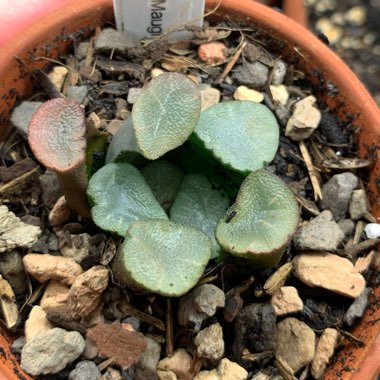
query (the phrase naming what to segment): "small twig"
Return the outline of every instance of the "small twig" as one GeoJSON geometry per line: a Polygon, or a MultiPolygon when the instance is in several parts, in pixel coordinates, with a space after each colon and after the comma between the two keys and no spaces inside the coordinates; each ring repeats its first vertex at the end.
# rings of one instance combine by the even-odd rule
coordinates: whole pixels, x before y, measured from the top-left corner
{"type": "Polygon", "coordinates": [[[303,140],[302,139],[299,143],[300,150],[308,171],[314,191],[314,197],[315,201],[316,201],[323,198],[322,196],[322,192],[320,184],[319,177],[318,173],[313,164],[312,159],[306,146],[303,140]]]}
{"type": "Polygon", "coordinates": [[[350,339],[351,339],[357,343],[362,347],[365,346],[365,342],[362,340],[358,338],[352,334],[346,331],[341,329],[338,327],[335,328],[340,332],[338,333],[340,333],[344,336],[350,339]]]}
{"type": "Polygon", "coordinates": [[[167,299],[166,306],[166,355],[167,357],[171,357],[173,355],[174,347],[173,326],[173,317],[172,312],[171,301],[168,297],[167,299]]]}
{"type": "Polygon", "coordinates": [[[218,78],[216,79],[215,83],[219,84],[223,82],[225,78],[235,65],[238,60],[239,59],[246,44],[245,40],[243,35],[240,43],[231,59],[225,67],[225,68],[218,78]]]}
{"type": "Polygon", "coordinates": [[[367,239],[357,244],[353,245],[346,249],[341,250],[340,253],[345,256],[351,259],[355,259],[359,254],[373,249],[378,245],[380,240],[378,239],[367,239]]]}

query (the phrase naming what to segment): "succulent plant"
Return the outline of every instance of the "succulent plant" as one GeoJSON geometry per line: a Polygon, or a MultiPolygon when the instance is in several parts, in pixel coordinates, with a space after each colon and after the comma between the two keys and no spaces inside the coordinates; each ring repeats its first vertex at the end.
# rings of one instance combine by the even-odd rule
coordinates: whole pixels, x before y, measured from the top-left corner
{"type": "Polygon", "coordinates": [[[219,222],[216,229],[216,238],[223,249],[236,256],[247,259],[259,267],[268,267],[276,265],[280,259],[286,246],[290,241],[297,229],[299,216],[298,204],[293,194],[287,187],[284,182],[274,175],[264,170],[258,170],[250,174],[243,182],[235,202],[228,210],[226,214],[219,222]]]}
{"type": "Polygon", "coordinates": [[[207,109],[202,112],[194,132],[193,142],[201,143],[212,152],[214,156],[224,164],[233,169],[240,172],[247,173],[258,169],[262,169],[266,164],[272,161],[278,148],[279,138],[279,128],[276,119],[271,111],[264,105],[250,101],[227,101],[215,105],[207,109]]]}
{"type": "Polygon", "coordinates": [[[191,227],[185,226],[165,220],[141,220],[132,223],[127,232],[125,240],[118,252],[112,265],[112,269],[118,281],[133,286],[166,296],[180,296],[189,291],[197,282],[203,273],[211,254],[211,241],[204,233],[191,227]]]}
{"type": "Polygon", "coordinates": [[[91,216],[86,196],[87,182],[87,177],[85,164],[86,154],[86,131],[84,111],[80,104],[75,101],[62,98],[57,98],[46,102],[34,113],[29,125],[28,136],[29,145],[37,159],[46,167],[57,173],[60,182],[68,204],[82,216],[88,218],[91,216]]]}

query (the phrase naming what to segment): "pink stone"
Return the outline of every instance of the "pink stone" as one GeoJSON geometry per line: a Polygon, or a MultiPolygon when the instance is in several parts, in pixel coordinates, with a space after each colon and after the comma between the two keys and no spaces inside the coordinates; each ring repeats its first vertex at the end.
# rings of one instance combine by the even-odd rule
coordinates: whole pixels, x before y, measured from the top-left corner
{"type": "Polygon", "coordinates": [[[198,53],[199,59],[208,64],[214,64],[222,62],[225,58],[224,51],[226,49],[226,45],[220,42],[212,42],[204,44],[203,44],[199,46],[198,51],[198,53]]]}

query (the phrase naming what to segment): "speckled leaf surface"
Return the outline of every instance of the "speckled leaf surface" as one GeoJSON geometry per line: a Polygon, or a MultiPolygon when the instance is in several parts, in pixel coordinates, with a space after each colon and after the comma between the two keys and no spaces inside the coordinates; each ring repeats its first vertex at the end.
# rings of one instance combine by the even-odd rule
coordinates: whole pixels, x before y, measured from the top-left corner
{"type": "Polygon", "coordinates": [[[211,255],[211,240],[203,233],[193,228],[168,221],[159,220],[135,221],[129,228],[121,250],[117,254],[113,267],[118,281],[166,296],[180,296],[189,291],[197,282],[202,275],[211,255]]]}
{"type": "Polygon", "coordinates": [[[106,158],[106,164],[116,161],[121,154],[125,152],[139,152],[139,148],[138,148],[136,140],[134,131],[132,125],[132,119],[128,118],[120,127],[112,139],[107,151],[106,158]]]}
{"type": "Polygon", "coordinates": [[[273,159],[277,150],[279,141],[279,128],[276,119],[270,110],[264,105],[258,103],[247,101],[226,101],[213,106],[207,109],[202,112],[194,132],[196,136],[202,141],[206,148],[210,150],[222,163],[238,171],[243,172],[254,171],[262,168],[273,159]]]}
{"type": "Polygon", "coordinates": [[[150,163],[141,170],[141,172],[156,198],[161,205],[166,211],[169,210],[177,194],[178,190],[183,178],[183,173],[176,165],[164,160],[159,160],[150,163]]]}
{"type": "Polygon", "coordinates": [[[243,182],[234,205],[230,207],[225,216],[219,222],[216,231],[217,240],[225,250],[237,256],[255,261],[258,265],[269,266],[276,264],[281,257],[283,249],[290,240],[297,228],[299,215],[297,200],[282,180],[270,173],[263,170],[259,170],[250,174],[243,182]]]}
{"type": "Polygon", "coordinates": [[[198,120],[201,108],[201,102],[199,90],[195,84],[188,78],[182,74],[174,73],[165,73],[153,79],[142,91],[132,110],[132,121],[137,143],[143,155],[149,159],[156,159],[171,150],[183,144],[192,132],[198,120]]]}
{"type": "Polygon", "coordinates": [[[98,170],[90,179],[87,192],[94,205],[91,211],[94,222],[101,228],[108,231],[114,232],[121,236],[125,235],[131,223],[137,220],[146,219],[168,219],[167,215],[155,198],[153,194],[140,172],[134,167],[127,163],[111,163],[98,170]]]}
{"type": "Polygon", "coordinates": [[[198,174],[190,174],[185,176],[181,185],[177,196],[170,211],[170,218],[172,221],[191,226],[200,230],[210,237],[212,244],[212,258],[217,257],[220,251],[220,247],[215,238],[215,232],[216,226],[221,217],[225,214],[229,204],[228,198],[221,195],[217,189],[213,189],[211,184],[205,176],[198,174]]]}
{"type": "Polygon", "coordinates": [[[34,114],[29,125],[28,134],[28,139],[30,147],[38,160],[49,169],[61,172],[69,172],[74,170],[84,162],[86,150],[86,131],[84,110],[77,101],[61,98],[46,101],[34,114]]]}

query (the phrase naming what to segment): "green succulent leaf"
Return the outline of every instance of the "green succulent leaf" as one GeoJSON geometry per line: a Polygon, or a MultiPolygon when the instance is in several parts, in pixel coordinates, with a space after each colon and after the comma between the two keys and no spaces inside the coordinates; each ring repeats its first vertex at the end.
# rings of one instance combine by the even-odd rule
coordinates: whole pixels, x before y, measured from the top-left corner
{"type": "Polygon", "coordinates": [[[132,122],[135,133],[137,144],[144,157],[152,160],[156,159],[171,150],[183,144],[194,129],[200,115],[201,105],[200,92],[196,85],[188,78],[182,74],[174,73],[165,73],[153,79],[142,91],[132,110],[132,122]]]}
{"type": "Polygon", "coordinates": [[[152,191],[155,197],[164,209],[168,212],[175,198],[183,178],[183,173],[176,165],[164,160],[159,160],[148,164],[148,165],[141,170],[141,172],[152,191]]]}
{"type": "Polygon", "coordinates": [[[198,281],[202,275],[211,255],[211,243],[209,238],[201,232],[190,227],[163,220],[146,220],[134,222],[130,227],[127,233],[126,238],[113,263],[112,268],[118,281],[122,283],[166,296],[178,297],[189,291],[198,281]]]}
{"type": "Polygon", "coordinates": [[[204,144],[205,148],[210,150],[222,163],[233,169],[243,173],[257,170],[262,168],[273,159],[277,150],[279,141],[279,128],[276,119],[271,111],[264,105],[249,101],[226,101],[213,106],[207,109],[202,112],[194,132],[195,137],[199,139],[204,144]]]}
{"type": "Polygon", "coordinates": [[[106,164],[117,161],[120,156],[124,153],[131,152],[136,152],[141,153],[137,144],[134,130],[132,126],[132,119],[128,118],[120,127],[119,129],[113,137],[108,149],[106,157],[106,164]]]}
{"type": "Polygon", "coordinates": [[[170,211],[170,219],[175,222],[194,227],[202,231],[211,238],[212,244],[212,258],[218,257],[220,251],[220,247],[215,238],[215,232],[216,226],[221,217],[225,214],[229,204],[228,198],[221,195],[219,191],[212,188],[211,184],[205,176],[198,174],[190,174],[185,176],[180,187],[178,194],[170,211]]]}
{"type": "Polygon", "coordinates": [[[111,163],[98,170],[90,179],[87,193],[94,205],[91,211],[94,222],[101,228],[108,231],[114,232],[121,236],[125,235],[131,223],[137,220],[146,219],[168,219],[167,215],[155,198],[152,192],[139,171],[134,167],[127,163],[111,163]]]}
{"type": "Polygon", "coordinates": [[[269,267],[275,265],[280,259],[284,249],[291,239],[297,228],[299,216],[298,205],[294,196],[281,179],[264,170],[259,170],[252,173],[244,180],[237,197],[235,204],[230,207],[225,216],[219,222],[216,229],[216,238],[222,248],[236,256],[251,260],[259,267],[269,267]]]}

